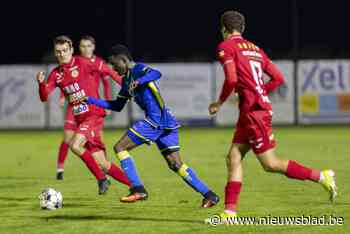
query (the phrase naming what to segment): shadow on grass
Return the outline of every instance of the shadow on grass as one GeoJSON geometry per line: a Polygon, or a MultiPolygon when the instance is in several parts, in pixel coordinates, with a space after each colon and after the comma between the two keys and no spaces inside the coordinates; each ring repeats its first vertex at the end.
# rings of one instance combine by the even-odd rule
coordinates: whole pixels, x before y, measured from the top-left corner
{"type": "Polygon", "coordinates": [[[0,197],[0,201],[15,201],[19,202],[24,201],[29,201],[33,200],[33,198],[27,197],[0,197]]]}
{"type": "Polygon", "coordinates": [[[44,217],[40,217],[40,219],[47,221],[62,220],[66,220],[66,221],[70,220],[75,221],[89,221],[100,220],[131,221],[140,221],[145,222],[143,221],[157,222],[161,222],[170,223],[168,222],[177,223],[193,223],[202,224],[204,223],[198,220],[178,219],[161,218],[133,217],[115,217],[111,216],[95,215],[55,215],[57,216],[44,217]]]}

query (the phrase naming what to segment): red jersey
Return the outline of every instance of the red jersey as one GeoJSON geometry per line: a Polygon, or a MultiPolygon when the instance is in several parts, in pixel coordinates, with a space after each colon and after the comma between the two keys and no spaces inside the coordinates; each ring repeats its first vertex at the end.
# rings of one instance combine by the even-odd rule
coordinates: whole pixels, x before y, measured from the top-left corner
{"type": "Polygon", "coordinates": [[[239,94],[239,103],[240,115],[257,110],[271,110],[272,108],[267,94],[283,83],[283,76],[281,73],[264,52],[263,50],[251,42],[246,40],[240,36],[232,36],[219,44],[217,50],[217,55],[220,62],[223,65],[225,73],[225,81],[220,96],[220,101],[224,102],[234,90],[239,94]],[[267,73],[272,78],[268,83],[264,84],[263,79],[263,72],[267,73]]]}
{"type": "Polygon", "coordinates": [[[119,83],[121,83],[121,77],[116,72],[111,69],[102,61],[99,63],[92,62],[88,59],[78,56],[73,56],[72,61],[68,64],[61,65],[53,69],[49,75],[47,82],[43,82],[39,84],[39,92],[41,101],[47,101],[49,95],[56,87],[60,88],[72,109],[76,121],[80,122],[84,121],[87,117],[94,116],[104,116],[105,114],[104,110],[98,107],[79,102],[83,97],[88,96],[99,98],[98,86],[101,76],[110,76],[119,83]]]}
{"type": "MultiPolygon", "coordinates": [[[[99,57],[94,55],[92,58],[87,58],[82,56],[78,56],[89,61],[92,63],[94,63],[97,67],[101,68],[99,72],[92,73],[96,76],[96,81],[97,81],[101,80],[103,86],[105,99],[107,100],[111,100],[112,96],[111,95],[111,87],[109,81],[110,76],[115,82],[117,82],[120,86],[122,81],[120,77],[121,76],[116,76],[114,71],[108,67],[108,66],[104,61],[103,59],[99,57]]],[[[65,96],[63,92],[62,91],[60,97],[61,97],[65,96]]],[[[99,83],[100,85],[99,81],[96,86],[99,90],[99,83]]]]}

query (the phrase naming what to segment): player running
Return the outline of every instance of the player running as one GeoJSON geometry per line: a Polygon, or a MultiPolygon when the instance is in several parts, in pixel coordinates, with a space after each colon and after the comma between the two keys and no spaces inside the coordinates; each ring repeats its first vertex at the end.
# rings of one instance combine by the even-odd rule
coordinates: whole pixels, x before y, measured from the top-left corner
{"type": "Polygon", "coordinates": [[[132,185],[129,195],[121,198],[121,202],[134,202],[147,199],[148,195],[138,175],[135,164],[132,157],[129,152],[136,147],[145,143],[148,144],[155,142],[159,150],[167,162],[169,168],[181,176],[186,183],[203,196],[202,207],[207,208],[219,203],[219,197],[213,192],[198,178],[193,169],[189,167],[181,160],[179,152],[180,148],[179,144],[178,133],[179,124],[166,105],[160,93],[160,91],[155,81],[161,78],[160,72],[143,64],[134,62],[128,49],[122,45],[115,45],[112,50],[112,63],[118,72],[123,75],[122,87],[116,100],[110,101],[101,100],[94,97],[89,96],[87,100],[88,104],[93,104],[103,108],[109,109],[120,112],[129,100],[132,98],[145,113],[145,119],[135,122],[116,144],[114,148],[117,157],[120,161],[122,167],[132,185]]]}
{"type": "Polygon", "coordinates": [[[93,157],[99,162],[101,167],[113,178],[129,186],[130,184],[127,178],[122,171],[115,165],[108,162],[105,156],[105,147],[101,139],[101,133],[103,125],[103,120],[105,113],[103,109],[82,103],[79,100],[87,95],[99,98],[98,88],[99,77],[94,73],[101,73],[105,76],[108,73],[116,82],[121,81],[121,77],[104,63],[99,65],[79,56],[73,56],[73,48],[71,39],[66,36],[60,36],[55,38],[54,43],[54,52],[59,64],[56,68],[51,71],[46,82],[44,73],[40,71],[37,75],[37,79],[39,83],[39,91],[41,102],[47,101],[50,94],[55,88],[59,88],[64,94],[72,110],[77,127],[70,142],[70,147],[73,152],[80,157],[98,181],[99,190],[99,194],[105,194],[109,187],[109,183],[105,175],[93,157]]]}
{"type": "Polygon", "coordinates": [[[228,177],[228,181],[225,188],[225,210],[220,216],[223,223],[230,217],[237,217],[236,208],[242,184],[243,176],[242,160],[248,151],[252,149],[265,171],[283,174],[288,177],[293,179],[313,181],[322,185],[329,194],[330,201],[333,201],[336,196],[336,187],[334,173],[331,169],[322,171],[305,167],[297,162],[292,160],[286,160],[278,158],[275,153],[276,143],[273,136],[271,127],[272,113],[272,107],[268,97],[268,94],[284,82],[283,76],[276,66],[272,63],[263,50],[241,36],[245,28],[245,20],[243,15],[236,11],[227,11],[221,17],[221,30],[224,40],[219,45],[217,49],[218,58],[223,67],[225,75],[225,79],[221,93],[217,102],[210,104],[209,109],[210,114],[213,115],[217,113],[222,105],[234,90],[239,95],[239,107],[240,113],[232,143],[227,159],[228,177]],[[262,77],[264,72],[270,76],[271,80],[264,84],[262,77]]]}
{"type": "MultiPolygon", "coordinates": [[[[74,117],[71,105],[68,105],[65,111],[64,132],[63,140],[60,145],[58,153],[56,180],[63,180],[64,164],[68,154],[69,144],[73,137],[77,127],[77,124],[74,117]]],[[[103,60],[94,54],[96,42],[92,36],[86,35],[81,37],[79,46],[80,54],[83,58],[85,58],[92,63],[94,63],[98,66],[102,66],[104,62],[103,60]]],[[[103,85],[105,99],[111,100],[111,90],[109,82],[109,70],[106,69],[106,73],[94,73],[97,77],[95,78],[101,80],[103,85]]],[[[65,101],[64,93],[62,92],[59,100],[61,107],[64,107],[65,101]]],[[[96,87],[99,91],[99,85],[101,82],[98,82],[98,86],[96,87]]],[[[102,131],[100,134],[102,139],[102,131]]],[[[106,113],[110,115],[110,112],[106,113]]]]}

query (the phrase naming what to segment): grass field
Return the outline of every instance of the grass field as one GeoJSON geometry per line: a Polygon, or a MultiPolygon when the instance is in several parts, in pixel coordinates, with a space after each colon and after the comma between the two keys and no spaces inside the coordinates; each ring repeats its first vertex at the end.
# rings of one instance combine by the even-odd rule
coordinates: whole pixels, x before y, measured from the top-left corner
{"type": "MultiPolygon", "coordinates": [[[[96,182],[76,157],[70,154],[66,162],[65,181],[55,181],[55,170],[56,154],[62,132],[0,132],[1,157],[0,170],[0,233],[27,233],[85,233],[214,233],[350,233],[350,195],[350,178],[349,174],[350,162],[350,128],[345,127],[303,128],[276,128],[275,133],[278,140],[278,153],[284,158],[295,159],[307,165],[319,168],[331,168],[335,170],[340,194],[335,204],[329,204],[326,194],[318,184],[291,180],[279,175],[268,174],[263,171],[254,156],[250,153],[245,160],[245,179],[238,212],[242,216],[293,216],[310,215],[314,216],[331,215],[345,218],[345,224],[341,226],[304,226],[300,225],[268,226],[226,226],[214,227],[203,224],[205,218],[222,210],[224,202],[211,209],[200,209],[201,196],[195,193],[176,175],[168,169],[165,162],[157,152],[155,147],[142,147],[133,152],[141,176],[150,193],[149,201],[132,204],[120,204],[119,197],[127,193],[127,188],[114,182],[107,196],[98,196],[96,182]],[[45,211],[40,209],[37,196],[44,187],[53,187],[62,192],[64,199],[64,208],[56,211],[45,211]]],[[[232,129],[182,129],[181,134],[182,155],[185,162],[194,168],[202,179],[220,195],[223,201],[223,190],[226,178],[226,174],[224,157],[228,149],[232,133],[232,129]]],[[[109,155],[112,156],[112,145],[122,134],[122,130],[106,131],[105,137],[109,155]]]]}

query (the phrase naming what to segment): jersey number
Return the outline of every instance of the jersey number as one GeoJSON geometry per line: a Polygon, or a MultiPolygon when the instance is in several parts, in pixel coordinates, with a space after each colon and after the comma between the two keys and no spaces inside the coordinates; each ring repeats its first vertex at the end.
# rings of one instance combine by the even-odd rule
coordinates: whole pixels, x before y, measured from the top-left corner
{"type": "Polygon", "coordinates": [[[260,95],[264,103],[265,102],[270,103],[268,96],[264,95],[264,91],[262,87],[262,86],[264,83],[262,78],[263,76],[263,72],[262,67],[260,62],[252,60],[249,61],[253,76],[254,79],[256,84],[256,89],[257,91],[260,95]]]}

